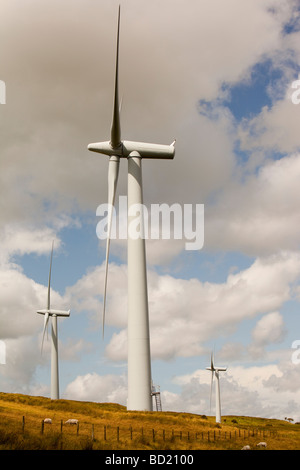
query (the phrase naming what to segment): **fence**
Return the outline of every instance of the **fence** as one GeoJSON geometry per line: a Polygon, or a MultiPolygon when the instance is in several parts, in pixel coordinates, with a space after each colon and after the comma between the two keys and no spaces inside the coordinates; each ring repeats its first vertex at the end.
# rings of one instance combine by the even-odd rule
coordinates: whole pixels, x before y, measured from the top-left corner
{"type": "MultiPolygon", "coordinates": [[[[74,424],[67,424],[62,421],[51,424],[46,423],[44,419],[40,421],[40,432],[42,435],[48,433],[54,429],[62,434],[66,434],[74,436],[82,436],[89,437],[92,441],[97,440],[117,442],[123,441],[131,441],[135,439],[146,440],[154,442],[177,441],[193,442],[203,440],[201,441],[211,442],[223,440],[227,441],[239,439],[276,437],[277,431],[262,429],[236,429],[232,431],[225,431],[220,429],[203,431],[192,431],[188,430],[172,429],[165,430],[160,427],[159,430],[154,428],[144,427],[139,428],[104,425],[96,423],[78,422],[74,424]]],[[[26,429],[26,419],[24,415],[22,418],[22,432],[24,433],[26,429]]],[[[32,431],[34,425],[30,424],[30,430],[32,431]]],[[[35,429],[37,432],[37,426],[35,420],[35,429]]]]}

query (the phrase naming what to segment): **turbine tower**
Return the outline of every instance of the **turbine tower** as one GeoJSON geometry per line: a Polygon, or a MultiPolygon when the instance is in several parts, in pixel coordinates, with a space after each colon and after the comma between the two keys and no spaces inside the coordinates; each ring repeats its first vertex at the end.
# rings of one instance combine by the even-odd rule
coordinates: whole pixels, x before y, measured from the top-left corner
{"type": "Polygon", "coordinates": [[[216,387],[215,391],[216,395],[216,421],[217,423],[221,423],[221,404],[220,393],[219,372],[221,371],[225,371],[228,369],[224,367],[218,367],[214,366],[213,354],[211,354],[211,363],[210,367],[207,367],[206,370],[208,370],[212,372],[211,379],[210,400],[210,405],[211,407],[212,388],[214,375],[216,378],[216,387]]]}
{"type": "Polygon", "coordinates": [[[50,302],[50,296],[51,274],[52,267],[53,247],[54,241],[52,245],[48,284],[47,308],[43,310],[38,310],[37,313],[44,315],[44,325],[43,332],[41,349],[41,353],[42,353],[45,334],[49,321],[49,317],[51,317],[51,399],[59,399],[59,381],[58,358],[58,344],[57,321],[57,317],[70,317],[70,310],[66,311],[58,310],[51,309],[50,302]]]}
{"type": "MultiPolygon", "coordinates": [[[[130,236],[129,230],[127,239],[128,247],[128,394],[127,409],[152,411],[150,339],[146,264],[145,241],[143,235],[138,238],[130,236]]],[[[119,168],[121,158],[128,159],[128,228],[133,218],[130,212],[130,207],[139,207],[141,219],[143,223],[142,205],[143,201],[142,171],[142,158],[173,159],[175,154],[175,142],[170,145],[151,144],[121,140],[120,110],[118,86],[119,62],[120,10],[119,5],[118,20],[115,77],[113,115],[112,120],[110,141],[94,143],[88,145],[89,150],[109,156],[108,179],[108,222],[104,287],[103,306],[103,331],[104,333],[107,281],[112,215],[115,199],[119,168]]]]}

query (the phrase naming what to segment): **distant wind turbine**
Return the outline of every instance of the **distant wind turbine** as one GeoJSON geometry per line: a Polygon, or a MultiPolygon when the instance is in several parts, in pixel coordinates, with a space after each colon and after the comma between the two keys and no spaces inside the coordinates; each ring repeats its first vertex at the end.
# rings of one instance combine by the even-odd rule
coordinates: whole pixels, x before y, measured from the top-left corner
{"type": "MultiPolygon", "coordinates": [[[[128,233],[128,373],[128,394],[127,409],[152,411],[150,340],[146,265],[145,242],[144,237],[134,238],[128,233]]],[[[115,200],[116,191],[119,169],[120,158],[127,158],[128,162],[128,228],[132,219],[129,212],[131,207],[139,207],[142,212],[143,205],[142,168],[142,158],[173,159],[175,154],[175,143],[168,145],[151,144],[121,140],[120,110],[118,86],[119,60],[120,11],[119,5],[117,36],[117,43],[113,114],[110,141],[88,144],[89,150],[109,156],[108,179],[108,201],[109,205],[104,288],[103,305],[103,331],[104,333],[108,266],[112,217],[112,212],[115,200]]],[[[143,214],[140,218],[143,222],[143,214]]]]}
{"type": "Polygon", "coordinates": [[[216,378],[216,391],[215,389],[216,397],[216,421],[217,423],[221,423],[221,404],[220,393],[219,372],[221,371],[225,371],[228,369],[224,367],[218,367],[214,365],[213,352],[211,355],[211,363],[210,367],[208,367],[205,369],[211,371],[211,378],[210,399],[210,405],[211,407],[212,389],[213,385],[213,381],[214,375],[216,378]]]}
{"type": "Polygon", "coordinates": [[[50,300],[51,273],[52,267],[53,249],[54,241],[52,244],[48,284],[47,308],[43,310],[38,310],[37,313],[44,315],[44,324],[42,340],[41,351],[42,353],[43,347],[44,339],[50,316],[51,318],[51,340],[52,338],[51,347],[51,399],[59,399],[59,382],[58,359],[58,344],[57,321],[57,317],[70,317],[70,310],[66,311],[58,310],[51,309],[50,300]]]}

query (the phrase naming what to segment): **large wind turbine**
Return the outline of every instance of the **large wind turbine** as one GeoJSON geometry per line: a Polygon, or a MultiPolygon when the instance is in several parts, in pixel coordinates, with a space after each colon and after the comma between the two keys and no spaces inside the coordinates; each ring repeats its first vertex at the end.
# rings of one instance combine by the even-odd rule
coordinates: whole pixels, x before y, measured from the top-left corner
{"type": "MultiPolygon", "coordinates": [[[[151,382],[151,369],[149,323],[147,283],[145,244],[144,237],[131,237],[128,232],[128,394],[127,409],[152,411],[151,382]]],[[[110,141],[88,144],[89,150],[109,156],[108,179],[108,202],[109,206],[105,272],[103,307],[103,331],[105,322],[106,295],[112,212],[115,199],[120,159],[127,158],[128,162],[128,228],[132,219],[129,209],[135,205],[142,210],[143,197],[142,180],[142,158],[173,159],[175,154],[175,142],[170,145],[164,145],[127,141],[121,140],[120,109],[118,89],[119,59],[120,13],[119,7],[118,19],[114,98],[113,112],[110,141]]]]}
{"type": "Polygon", "coordinates": [[[211,404],[212,391],[213,381],[214,375],[216,378],[216,391],[215,389],[216,397],[216,421],[217,423],[221,423],[221,404],[220,393],[219,372],[221,371],[225,371],[228,369],[224,367],[218,367],[214,365],[213,354],[211,354],[211,363],[210,367],[208,367],[205,369],[211,371],[211,381],[210,398],[210,402],[211,404]]]}
{"type": "Polygon", "coordinates": [[[53,242],[52,244],[48,284],[47,308],[43,310],[38,310],[37,313],[44,315],[44,324],[42,340],[41,351],[42,353],[43,347],[44,339],[50,316],[51,318],[51,399],[59,399],[59,382],[58,359],[58,346],[57,323],[57,317],[70,317],[70,310],[66,311],[58,310],[51,309],[50,300],[51,271],[52,270],[53,242]]]}

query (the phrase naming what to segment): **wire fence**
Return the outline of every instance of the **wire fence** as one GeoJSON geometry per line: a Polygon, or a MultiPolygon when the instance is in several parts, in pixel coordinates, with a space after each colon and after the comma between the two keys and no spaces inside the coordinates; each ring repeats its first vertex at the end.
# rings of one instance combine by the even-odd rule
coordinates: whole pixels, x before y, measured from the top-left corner
{"type": "Polygon", "coordinates": [[[183,441],[190,443],[197,441],[204,441],[209,442],[235,440],[245,440],[251,438],[265,439],[268,437],[277,437],[277,431],[265,429],[243,429],[241,428],[230,431],[221,429],[193,431],[184,429],[169,429],[150,427],[116,426],[76,420],[71,424],[67,423],[62,420],[49,423],[44,419],[39,422],[23,416],[20,428],[20,432],[25,433],[26,430],[37,432],[46,436],[54,432],[69,436],[83,436],[95,441],[95,440],[117,442],[138,440],[151,442],[183,441]]]}

